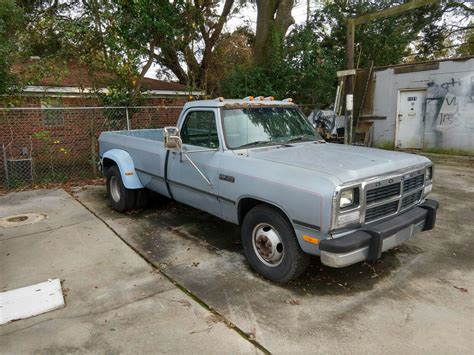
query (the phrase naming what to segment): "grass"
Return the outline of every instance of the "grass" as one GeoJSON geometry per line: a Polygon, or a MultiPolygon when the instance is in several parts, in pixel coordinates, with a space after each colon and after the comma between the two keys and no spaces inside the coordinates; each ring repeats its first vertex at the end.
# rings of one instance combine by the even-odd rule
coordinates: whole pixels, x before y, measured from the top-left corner
{"type": "Polygon", "coordinates": [[[388,141],[384,141],[384,142],[377,144],[374,145],[375,148],[387,150],[395,150],[394,143],[395,142],[388,141]]]}
{"type": "Polygon", "coordinates": [[[452,148],[446,149],[434,147],[423,148],[423,152],[427,153],[440,154],[448,155],[469,156],[474,156],[474,152],[467,151],[465,150],[452,148]]]}
{"type": "MultiPolygon", "coordinates": [[[[474,156],[474,152],[467,151],[462,149],[450,148],[444,149],[446,148],[430,147],[424,147],[421,152],[424,153],[428,153],[445,155],[458,156],[474,156]]],[[[376,148],[387,150],[396,150],[394,146],[394,142],[390,141],[385,141],[374,145],[375,149],[376,148]]]]}

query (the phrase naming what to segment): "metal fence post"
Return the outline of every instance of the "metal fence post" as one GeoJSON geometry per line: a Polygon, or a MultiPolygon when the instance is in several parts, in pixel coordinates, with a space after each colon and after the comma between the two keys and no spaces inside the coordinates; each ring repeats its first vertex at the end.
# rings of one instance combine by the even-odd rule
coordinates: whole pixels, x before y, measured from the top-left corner
{"type": "Polygon", "coordinates": [[[2,143],[2,148],[4,161],[5,175],[5,184],[8,189],[10,187],[9,178],[8,165],[6,155],[5,145],[3,144],[2,143]]]}
{"type": "Polygon", "coordinates": [[[127,130],[130,130],[131,129],[130,125],[129,110],[128,106],[124,109],[126,109],[126,120],[127,130]]]}

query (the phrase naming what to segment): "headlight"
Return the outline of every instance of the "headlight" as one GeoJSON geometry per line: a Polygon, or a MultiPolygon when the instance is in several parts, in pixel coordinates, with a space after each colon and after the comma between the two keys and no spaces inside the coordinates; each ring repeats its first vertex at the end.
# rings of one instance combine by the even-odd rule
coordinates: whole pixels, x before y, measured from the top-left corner
{"type": "Polygon", "coordinates": [[[426,175],[425,177],[426,181],[431,181],[433,177],[433,167],[431,166],[429,167],[428,167],[426,171],[426,175]]]}
{"type": "Polygon", "coordinates": [[[340,210],[349,207],[358,205],[358,189],[348,189],[350,190],[345,190],[341,192],[339,203],[340,210]]]}

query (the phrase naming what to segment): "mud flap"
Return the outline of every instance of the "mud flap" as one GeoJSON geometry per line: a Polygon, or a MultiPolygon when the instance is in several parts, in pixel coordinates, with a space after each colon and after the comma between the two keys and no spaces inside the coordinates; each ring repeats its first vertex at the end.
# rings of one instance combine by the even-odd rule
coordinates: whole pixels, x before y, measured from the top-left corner
{"type": "Polygon", "coordinates": [[[425,221],[422,231],[425,231],[433,229],[435,225],[436,221],[436,217],[437,211],[439,204],[437,201],[433,200],[429,200],[427,199],[423,204],[418,207],[425,209],[427,211],[427,215],[425,221]]]}
{"type": "Polygon", "coordinates": [[[371,235],[371,237],[369,241],[369,251],[367,260],[370,261],[374,261],[380,258],[382,253],[383,240],[384,240],[383,236],[379,233],[369,230],[365,231],[371,235]]]}

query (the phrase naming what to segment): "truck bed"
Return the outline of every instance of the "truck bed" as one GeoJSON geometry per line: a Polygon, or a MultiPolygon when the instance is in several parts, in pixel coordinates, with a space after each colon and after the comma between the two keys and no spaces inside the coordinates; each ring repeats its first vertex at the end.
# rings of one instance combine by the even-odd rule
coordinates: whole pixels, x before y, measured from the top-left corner
{"type": "Polygon", "coordinates": [[[115,149],[126,152],[129,154],[138,177],[143,186],[150,188],[168,197],[168,195],[163,178],[165,173],[164,166],[166,154],[166,150],[163,143],[163,129],[141,129],[139,130],[131,130],[103,132],[99,138],[99,150],[100,157],[103,157],[105,152],[111,151],[115,149]]]}
{"type": "Polygon", "coordinates": [[[140,129],[136,130],[131,130],[117,131],[105,132],[108,134],[115,135],[113,134],[124,136],[128,136],[138,138],[155,141],[162,142],[163,142],[163,129],[140,129]]]}

